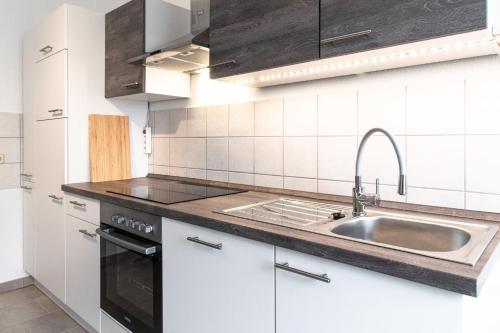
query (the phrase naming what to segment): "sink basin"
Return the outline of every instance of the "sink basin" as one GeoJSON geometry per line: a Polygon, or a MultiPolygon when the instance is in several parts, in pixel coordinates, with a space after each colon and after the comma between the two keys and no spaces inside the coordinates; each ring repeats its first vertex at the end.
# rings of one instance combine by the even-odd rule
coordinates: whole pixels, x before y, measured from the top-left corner
{"type": "Polygon", "coordinates": [[[368,216],[348,218],[329,229],[330,233],[337,237],[418,254],[461,263],[473,266],[480,257],[497,231],[499,227],[472,223],[459,222],[450,220],[425,218],[414,216],[394,214],[378,214],[372,211],[368,216]]]}
{"type": "Polygon", "coordinates": [[[438,252],[446,252],[458,250],[466,245],[471,239],[471,234],[465,230],[454,227],[435,224],[424,223],[387,217],[359,217],[353,219],[334,228],[332,232],[336,234],[352,238],[358,239],[416,250],[438,252]]]}

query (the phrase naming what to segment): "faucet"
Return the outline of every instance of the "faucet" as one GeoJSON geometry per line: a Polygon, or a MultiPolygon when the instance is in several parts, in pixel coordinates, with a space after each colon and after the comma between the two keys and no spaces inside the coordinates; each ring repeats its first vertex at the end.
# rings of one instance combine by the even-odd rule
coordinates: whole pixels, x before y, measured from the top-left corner
{"type": "Polygon", "coordinates": [[[365,145],[370,137],[377,132],[381,133],[388,137],[392,145],[397,156],[399,167],[399,181],[397,194],[402,195],[406,195],[406,167],[400,150],[393,136],[387,131],[381,128],[373,128],[366,133],[362,139],[359,147],[356,162],[355,185],[353,189],[353,216],[357,217],[366,215],[365,206],[378,206],[380,202],[379,185],[379,178],[376,179],[376,194],[366,194],[362,185],[362,179],[360,173],[360,166],[365,145]]]}

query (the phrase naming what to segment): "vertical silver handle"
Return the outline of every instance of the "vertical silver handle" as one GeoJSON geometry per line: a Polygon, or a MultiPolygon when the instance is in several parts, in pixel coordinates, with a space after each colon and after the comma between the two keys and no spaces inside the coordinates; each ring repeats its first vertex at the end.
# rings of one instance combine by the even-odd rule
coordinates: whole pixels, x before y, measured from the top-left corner
{"type": "Polygon", "coordinates": [[[88,231],[83,229],[79,229],[78,231],[86,236],[93,238],[97,237],[97,234],[88,232],[88,231]]]}
{"type": "Polygon", "coordinates": [[[322,44],[326,44],[354,38],[363,36],[367,36],[372,33],[371,29],[367,30],[352,33],[344,35],[323,39],[319,42],[322,44]]]}
{"type": "Polygon", "coordinates": [[[222,243],[216,243],[218,244],[208,242],[201,240],[197,237],[187,237],[187,239],[188,241],[203,245],[205,246],[219,250],[223,249],[222,248],[222,243]]]}
{"type": "Polygon", "coordinates": [[[296,274],[310,278],[326,283],[330,283],[331,281],[327,274],[323,274],[321,275],[308,272],[298,269],[292,267],[287,263],[276,263],[275,266],[276,268],[296,274]]]}
{"type": "Polygon", "coordinates": [[[87,206],[86,205],[85,203],[81,203],[77,201],[73,200],[71,201],[69,201],[69,203],[75,205],[75,206],[83,208],[87,206]]]}

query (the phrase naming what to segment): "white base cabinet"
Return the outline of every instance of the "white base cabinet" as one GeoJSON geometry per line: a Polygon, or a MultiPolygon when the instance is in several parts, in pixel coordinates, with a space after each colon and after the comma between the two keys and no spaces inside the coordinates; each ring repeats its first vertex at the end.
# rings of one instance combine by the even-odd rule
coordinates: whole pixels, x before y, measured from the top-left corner
{"type": "Polygon", "coordinates": [[[164,300],[163,307],[164,333],[257,333],[274,333],[274,246],[164,218],[163,223],[163,280],[164,300]],[[211,247],[220,245],[220,249],[211,247]]]}
{"type": "Polygon", "coordinates": [[[100,269],[99,246],[99,238],[95,231],[98,226],[66,214],[66,241],[67,261],[66,270],[67,292],[67,305],[77,314],[95,329],[99,331],[100,299],[100,269]]]}
{"type": "Polygon", "coordinates": [[[29,275],[35,276],[35,230],[34,219],[35,209],[36,184],[28,181],[23,181],[22,189],[23,191],[23,258],[23,268],[29,275]]]}

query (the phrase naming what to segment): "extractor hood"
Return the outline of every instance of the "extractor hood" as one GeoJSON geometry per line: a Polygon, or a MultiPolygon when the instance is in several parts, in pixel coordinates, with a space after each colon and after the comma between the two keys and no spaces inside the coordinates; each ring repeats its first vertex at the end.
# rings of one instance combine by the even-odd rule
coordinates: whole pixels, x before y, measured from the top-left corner
{"type": "MultiPolygon", "coordinates": [[[[190,32],[181,36],[168,41],[155,50],[149,50],[144,56],[131,61],[142,60],[146,66],[165,69],[173,71],[189,73],[202,68],[206,68],[209,64],[209,26],[210,18],[209,16],[210,4],[209,0],[191,0],[190,19],[190,32]]],[[[146,28],[146,35],[148,33],[146,28]]]]}

